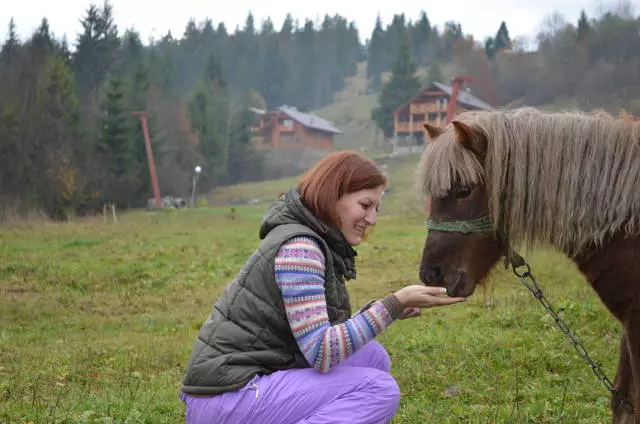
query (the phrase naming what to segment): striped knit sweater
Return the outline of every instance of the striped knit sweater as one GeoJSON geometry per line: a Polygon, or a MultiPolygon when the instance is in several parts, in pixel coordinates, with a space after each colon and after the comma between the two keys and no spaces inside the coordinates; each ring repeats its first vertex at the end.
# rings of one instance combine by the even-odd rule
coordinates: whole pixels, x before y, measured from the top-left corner
{"type": "Polygon", "coordinates": [[[381,301],[373,302],[369,308],[355,314],[344,323],[331,326],[328,317],[324,290],[325,257],[318,243],[310,237],[301,236],[290,239],[279,248],[275,260],[275,278],[283,296],[287,317],[298,346],[312,367],[322,373],[328,373],[331,368],[347,358],[391,324],[400,314],[403,308],[395,296],[391,294],[381,301]]]}

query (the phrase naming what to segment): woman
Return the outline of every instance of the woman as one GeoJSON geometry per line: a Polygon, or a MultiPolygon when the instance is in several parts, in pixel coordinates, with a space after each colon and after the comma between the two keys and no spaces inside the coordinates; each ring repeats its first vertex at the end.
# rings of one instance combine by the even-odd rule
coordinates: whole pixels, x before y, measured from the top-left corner
{"type": "Polygon", "coordinates": [[[313,423],[386,423],[395,415],[399,401],[399,388],[390,373],[390,359],[384,348],[372,339],[396,320],[419,315],[421,308],[458,303],[465,299],[443,297],[444,289],[419,285],[405,287],[379,301],[372,301],[352,316],[345,280],[355,279],[354,249],[365,236],[367,229],[374,225],[387,179],[372,161],[355,152],[338,152],[325,157],[303,176],[295,189],[290,190],[269,206],[261,224],[259,234],[262,242],[215,304],[194,345],[183,382],[181,398],[186,404],[187,424],[240,423],[274,424],[313,423]]]}

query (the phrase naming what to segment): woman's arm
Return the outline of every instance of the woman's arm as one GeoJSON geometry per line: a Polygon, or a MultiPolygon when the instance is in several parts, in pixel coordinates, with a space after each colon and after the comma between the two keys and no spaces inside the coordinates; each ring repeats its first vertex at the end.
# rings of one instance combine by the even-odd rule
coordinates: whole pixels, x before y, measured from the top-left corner
{"type": "Polygon", "coordinates": [[[275,277],[283,296],[287,317],[298,346],[312,367],[323,373],[328,372],[331,368],[347,358],[365,344],[374,338],[400,316],[404,308],[395,295],[390,295],[374,303],[364,311],[356,313],[348,320],[341,324],[331,326],[328,318],[325,294],[325,258],[321,248],[313,238],[300,236],[290,239],[278,250],[275,261],[275,277]]]}

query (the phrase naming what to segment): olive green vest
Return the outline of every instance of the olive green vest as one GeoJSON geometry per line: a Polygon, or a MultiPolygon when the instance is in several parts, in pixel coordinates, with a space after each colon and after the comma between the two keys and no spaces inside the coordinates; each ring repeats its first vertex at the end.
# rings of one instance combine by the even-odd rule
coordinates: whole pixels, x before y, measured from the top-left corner
{"type": "Polygon", "coordinates": [[[260,231],[261,244],[244,265],[237,276],[216,302],[210,315],[201,328],[189,359],[181,390],[186,393],[196,395],[214,395],[244,387],[255,375],[295,368],[305,368],[310,366],[298,347],[288,323],[280,291],[275,280],[274,269],[275,256],[279,247],[290,238],[303,235],[314,237],[320,243],[325,255],[325,290],[329,319],[332,325],[346,321],[352,314],[344,279],[355,278],[354,258],[356,254],[337,229],[326,225],[313,216],[301,202],[297,191],[292,190],[270,206],[263,220],[260,231]]]}

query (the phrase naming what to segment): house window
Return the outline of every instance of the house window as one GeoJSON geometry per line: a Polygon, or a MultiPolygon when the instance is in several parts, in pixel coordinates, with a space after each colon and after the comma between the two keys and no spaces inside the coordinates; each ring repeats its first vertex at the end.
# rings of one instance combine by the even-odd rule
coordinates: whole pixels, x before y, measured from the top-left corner
{"type": "Polygon", "coordinates": [[[282,135],[282,143],[291,143],[291,135],[287,135],[282,135]]]}
{"type": "Polygon", "coordinates": [[[293,120],[291,119],[285,119],[283,122],[283,126],[288,129],[294,128],[293,127],[293,120]]]}

